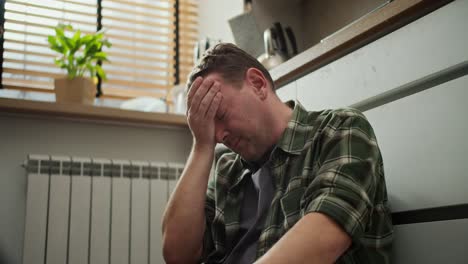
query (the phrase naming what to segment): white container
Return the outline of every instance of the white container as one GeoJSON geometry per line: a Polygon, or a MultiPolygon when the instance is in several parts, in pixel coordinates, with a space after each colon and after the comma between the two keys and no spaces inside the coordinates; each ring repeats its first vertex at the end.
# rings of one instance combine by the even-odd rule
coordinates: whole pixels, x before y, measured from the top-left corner
{"type": "Polygon", "coordinates": [[[171,91],[174,104],[173,111],[174,113],[179,114],[186,114],[186,109],[187,111],[186,104],[186,96],[185,87],[184,83],[179,85],[175,86],[171,91]]]}
{"type": "Polygon", "coordinates": [[[127,100],[121,103],[120,108],[122,109],[139,111],[148,112],[163,112],[161,113],[167,112],[167,107],[166,103],[162,100],[157,98],[149,97],[138,97],[128,100],[127,100]]]}

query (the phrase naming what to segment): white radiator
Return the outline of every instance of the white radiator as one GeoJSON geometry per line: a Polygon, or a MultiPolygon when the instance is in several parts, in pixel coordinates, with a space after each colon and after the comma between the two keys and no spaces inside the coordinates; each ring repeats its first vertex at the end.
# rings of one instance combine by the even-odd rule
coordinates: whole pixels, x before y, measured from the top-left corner
{"type": "Polygon", "coordinates": [[[23,264],[43,263],[47,264],[64,263],[75,264],[116,264],[120,263],[133,264],[146,263],[157,264],[164,263],[162,256],[161,218],[169,195],[182,171],[184,164],[114,160],[36,155],[29,155],[26,165],[28,179],[23,264]]]}

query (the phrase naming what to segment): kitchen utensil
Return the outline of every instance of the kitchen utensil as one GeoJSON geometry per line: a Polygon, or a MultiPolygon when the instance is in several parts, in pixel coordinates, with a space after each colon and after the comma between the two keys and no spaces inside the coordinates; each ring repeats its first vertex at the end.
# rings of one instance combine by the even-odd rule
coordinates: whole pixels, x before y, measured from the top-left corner
{"type": "Polygon", "coordinates": [[[274,25],[278,42],[279,44],[279,52],[280,52],[287,57],[288,57],[288,51],[285,38],[281,24],[282,23],[276,22],[272,25],[274,25]]]}
{"type": "Polygon", "coordinates": [[[264,65],[267,70],[269,70],[282,63],[287,60],[287,59],[283,53],[275,51],[273,48],[273,41],[272,34],[276,33],[274,28],[269,28],[264,31],[264,43],[265,53],[258,57],[258,60],[264,65]]]}
{"type": "Polygon", "coordinates": [[[280,50],[280,45],[281,45],[277,36],[276,29],[272,28],[271,29],[271,34],[272,46],[272,50],[275,52],[279,52],[280,50]]]}
{"type": "Polygon", "coordinates": [[[291,28],[292,27],[286,27],[285,30],[289,40],[291,47],[291,52],[289,57],[291,57],[298,54],[297,44],[295,36],[291,28]]]}
{"type": "Polygon", "coordinates": [[[256,58],[265,52],[263,45],[263,31],[259,27],[255,18],[252,12],[247,12],[239,15],[232,18],[228,21],[234,38],[235,44],[240,48],[245,51],[249,54],[256,58]]]}

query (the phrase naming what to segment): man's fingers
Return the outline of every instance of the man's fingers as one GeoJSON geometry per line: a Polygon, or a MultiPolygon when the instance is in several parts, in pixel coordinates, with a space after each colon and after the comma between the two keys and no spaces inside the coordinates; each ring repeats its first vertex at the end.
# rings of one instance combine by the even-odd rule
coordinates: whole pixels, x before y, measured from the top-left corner
{"type": "Polygon", "coordinates": [[[190,108],[193,95],[194,95],[200,85],[203,81],[203,78],[201,77],[197,77],[193,82],[191,86],[187,95],[187,111],[190,108]]]}
{"type": "Polygon", "coordinates": [[[209,108],[208,109],[206,115],[207,119],[211,120],[214,119],[217,112],[220,104],[223,98],[221,93],[219,92],[217,92],[215,96],[214,96],[209,108]]]}
{"type": "MultiPolygon", "coordinates": [[[[189,111],[193,113],[198,113],[201,102],[207,93],[214,83],[213,79],[204,79],[193,96],[191,102],[190,108],[189,111]]],[[[204,111],[203,114],[204,116],[204,111]]]]}
{"type": "Polygon", "coordinates": [[[215,82],[212,86],[207,92],[200,103],[198,111],[199,114],[204,117],[206,114],[211,104],[213,99],[219,91],[220,90],[220,86],[219,83],[215,82]]]}

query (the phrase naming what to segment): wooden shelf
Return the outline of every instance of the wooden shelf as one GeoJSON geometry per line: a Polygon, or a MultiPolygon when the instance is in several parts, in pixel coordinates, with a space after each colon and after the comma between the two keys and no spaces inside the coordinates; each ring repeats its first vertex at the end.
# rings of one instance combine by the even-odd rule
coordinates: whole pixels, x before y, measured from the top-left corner
{"type": "Polygon", "coordinates": [[[271,70],[270,73],[275,83],[277,89],[284,85],[297,79],[331,62],[340,58],[365,45],[437,9],[454,0],[395,0],[365,16],[301,53],[271,70]]]}
{"type": "Polygon", "coordinates": [[[151,126],[159,126],[183,128],[188,128],[185,115],[181,115],[165,113],[143,112],[137,111],[125,110],[116,108],[93,106],[74,104],[63,104],[52,102],[46,102],[4,98],[0,98],[0,113],[14,113],[48,117],[86,121],[93,121],[101,123],[106,123],[124,125],[151,126]]]}

